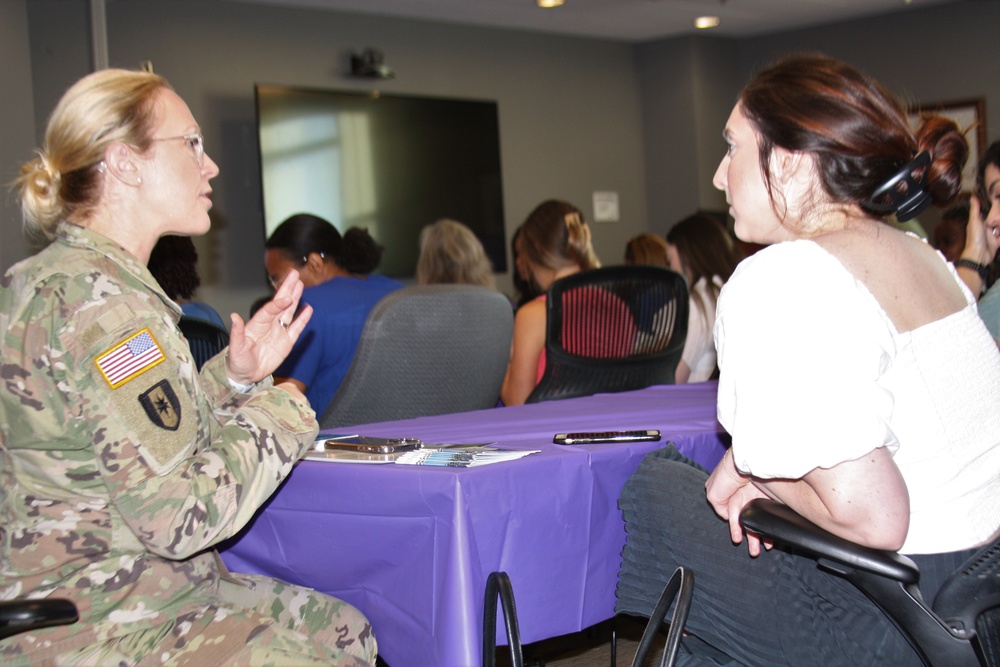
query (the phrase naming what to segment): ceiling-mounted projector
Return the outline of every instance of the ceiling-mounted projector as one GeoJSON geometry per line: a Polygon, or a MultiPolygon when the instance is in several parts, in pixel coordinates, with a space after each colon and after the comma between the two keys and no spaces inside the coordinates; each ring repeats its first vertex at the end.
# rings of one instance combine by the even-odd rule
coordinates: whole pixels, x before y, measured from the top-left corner
{"type": "Polygon", "coordinates": [[[351,59],[351,76],[360,78],[381,79],[395,78],[394,72],[384,63],[384,55],[380,50],[369,48],[364,50],[361,54],[352,54],[351,59]]]}

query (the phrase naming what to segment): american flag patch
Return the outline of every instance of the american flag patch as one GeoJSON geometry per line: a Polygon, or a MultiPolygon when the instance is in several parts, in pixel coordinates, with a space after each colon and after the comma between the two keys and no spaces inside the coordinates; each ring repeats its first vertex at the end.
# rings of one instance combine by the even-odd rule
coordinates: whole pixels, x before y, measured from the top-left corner
{"type": "Polygon", "coordinates": [[[163,361],[165,357],[162,350],[148,329],[145,329],[98,356],[95,360],[96,365],[108,383],[113,389],[118,387],[163,361]]]}

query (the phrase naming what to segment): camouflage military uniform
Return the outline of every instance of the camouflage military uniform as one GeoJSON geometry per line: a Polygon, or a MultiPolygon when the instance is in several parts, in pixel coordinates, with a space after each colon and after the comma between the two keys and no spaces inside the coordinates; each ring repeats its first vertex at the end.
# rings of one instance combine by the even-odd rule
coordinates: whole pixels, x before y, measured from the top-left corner
{"type": "Polygon", "coordinates": [[[55,241],[44,251],[12,268],[0,283],[0,520],[0,597],[67,597],[78,605],[82,619],[77,624],[17,635],[0,643],[0,663],[177,664],[311,664],[366,665],[374,661],[375,641],[366,619],[352,606],[330,597],[269,579],[228,574],[211,547],[240,530],[285,477],[318,431],[313,411],[283,390],[264,385],[244,395],[229,386],[223,354],[208,362],[199,375],[175,324],[180,314],[142,264],[106,237],[64,222],[55,241]]]}

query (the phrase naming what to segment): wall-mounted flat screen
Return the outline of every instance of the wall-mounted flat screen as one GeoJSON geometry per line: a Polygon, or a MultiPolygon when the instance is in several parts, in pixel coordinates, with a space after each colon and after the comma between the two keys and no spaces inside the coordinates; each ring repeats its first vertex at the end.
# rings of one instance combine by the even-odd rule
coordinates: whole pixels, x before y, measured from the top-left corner
{"type": "Polygon", "coordinates": [[[352,226],[365,228],[386,249],[378,273],[404,278],[414,275],[418,252],[418,238],[422,227],[444,217],[467,225],[480,238],[498,274],[507,270],[497,104],[493,102],[309,89],[257,84],[256,99],[265,230],[266,237],[288,216],[302,212],[316,214],[332,222],[342,233],[352,226]]]}

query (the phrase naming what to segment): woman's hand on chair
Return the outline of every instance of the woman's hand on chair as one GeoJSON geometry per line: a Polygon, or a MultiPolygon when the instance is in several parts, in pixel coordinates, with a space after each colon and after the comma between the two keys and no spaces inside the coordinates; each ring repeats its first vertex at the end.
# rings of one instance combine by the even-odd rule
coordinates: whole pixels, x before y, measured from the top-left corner
{"type": "MultiPolygon", "coordinates": [[[[733,460],[731,450],[728,450],[706,482],[707,499],[717,514],[729,522],[731,537],[734,544],[740,544],[743,540],[744,533],[739,521],[740,512],[751,500],[770,497],[755,485],[751,477],[742,473],[737,469],[733,460]]],[[[768,551],[773,544],[768,541],[764,541],[755,535],[747,532],[746,537],[750,555],[755,558],[759,554],[762,543],[768,551]]]]}

